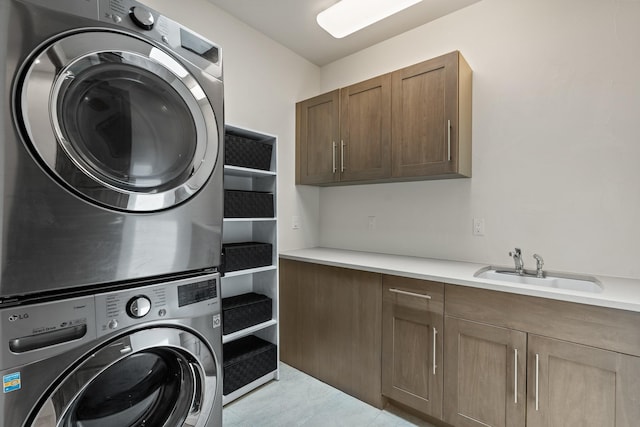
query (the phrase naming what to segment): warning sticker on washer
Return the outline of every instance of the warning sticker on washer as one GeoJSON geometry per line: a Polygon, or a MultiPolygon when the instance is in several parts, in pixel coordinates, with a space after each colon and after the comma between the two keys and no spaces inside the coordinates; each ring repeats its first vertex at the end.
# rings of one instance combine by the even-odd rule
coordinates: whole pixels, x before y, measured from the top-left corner
{"type": "Polygon", "coordinates": [[[9,374],[3,376],[3,392],[8,393],[17,390],[21,389],[21,379],[20,372],[9,374]]]}

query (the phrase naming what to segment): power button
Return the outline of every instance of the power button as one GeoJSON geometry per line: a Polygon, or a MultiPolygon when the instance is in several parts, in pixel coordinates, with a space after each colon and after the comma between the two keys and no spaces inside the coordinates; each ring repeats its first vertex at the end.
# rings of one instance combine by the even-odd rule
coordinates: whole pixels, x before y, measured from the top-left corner
{"type": "Polygon", "coordinates": [[[128,302],[126,308],[127,314],[131,317],[135,319],[141,318],[147,315],[151,309],[151,301],[145,296],[141,295],[131,298],[128,302]]]}

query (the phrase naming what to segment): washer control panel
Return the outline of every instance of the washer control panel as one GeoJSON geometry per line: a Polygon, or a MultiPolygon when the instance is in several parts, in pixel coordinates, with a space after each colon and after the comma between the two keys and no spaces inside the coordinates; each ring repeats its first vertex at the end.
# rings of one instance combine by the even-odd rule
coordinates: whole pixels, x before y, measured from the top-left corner
{"type": "Polygon", "coordinates": [[[145,322],[192,317],[210,314],[215,315],[220,313],[221,307],[219,293],[219,273],[213,273],[193,278],[176,280],[172,282],[133,288],[126,290],[103,293],[95,295],[96,323],[98,337],[115,331],[145,322]]]}

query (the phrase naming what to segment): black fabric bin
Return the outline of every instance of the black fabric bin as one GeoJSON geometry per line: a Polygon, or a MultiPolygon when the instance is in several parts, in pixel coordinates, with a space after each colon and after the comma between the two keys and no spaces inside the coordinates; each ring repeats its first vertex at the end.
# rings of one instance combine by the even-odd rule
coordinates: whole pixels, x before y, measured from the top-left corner
{"type": "Polygon", "coordinates": [[[270,243],[250,242],[242,242],[238,243],[226,243],[222,245],[222,272],[228,272],[242,270],[272,265],[272,246],[270,243]]]}
{"type": "Polygon", "coordinates": [[[235,190],[224,190],[224,218],[270,218],[274,217],[274,202],[272,193],[235,190]]]}
{"type": "Polygon", "coordinates": [[[271,166],[271,158],[273,145],[249,138],[226,133],[225,136],[225,164],[230,165],[248,168],[264,170],[270,170],[271,166]]]}
{"type": "Polygon", "coordinates": [[[242,329],[271,320],[272,316],[272,299],[264,295],[252,292],[222,299],[223,334],[227,335],[242,329]]]}
{"type": "Polygon", "coordinates": [[[277,347],[276,345],[252,335],[227,343],[223,345],[223,394],[227,395],[261,377],[277,369],[277,347]]]}

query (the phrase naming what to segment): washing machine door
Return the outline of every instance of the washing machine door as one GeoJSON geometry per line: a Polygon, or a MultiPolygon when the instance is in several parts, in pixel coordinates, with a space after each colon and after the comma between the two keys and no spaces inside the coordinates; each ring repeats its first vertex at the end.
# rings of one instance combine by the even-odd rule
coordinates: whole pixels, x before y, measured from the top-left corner
{"type": "Polygon", "coordinates": [[[25,64],[16,93],[16,117],[31,150],[46,170],[75,194],[106,207],[135,212],[147,212],[170,208],[187,200],[203,187],[214,170],[218,156],[219,132],[214,111],[204,88],[187,68],[168,53],[146,41],[129,34],[104,30],[68,34],[46,44],[25,64]]]}
{"type": "Polygon", "coordinates": [[[139,331],[116,340],[86,357],[69,373],[59,381],[34,411],[29,425],[44,427],[174,427],[182,426],[199,427],[214,425],[211,421],[216,417],[221,420],[221,402],[218,361],[205,342],[188,331],[170,327],[139,331]]]}

